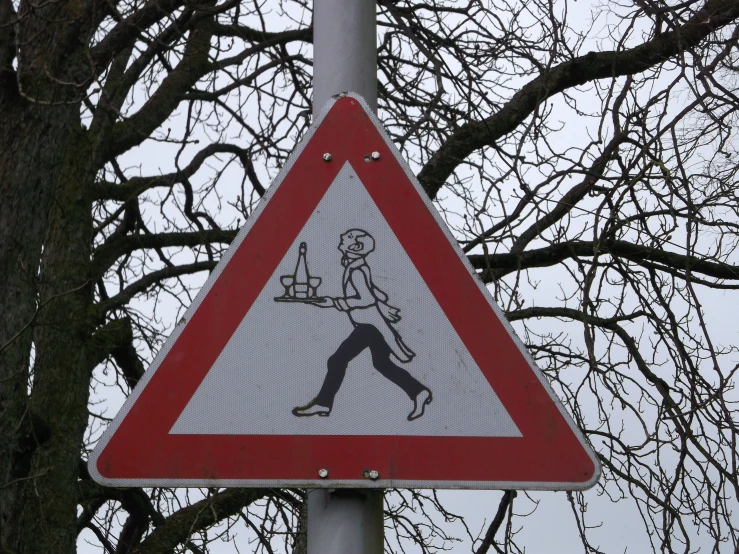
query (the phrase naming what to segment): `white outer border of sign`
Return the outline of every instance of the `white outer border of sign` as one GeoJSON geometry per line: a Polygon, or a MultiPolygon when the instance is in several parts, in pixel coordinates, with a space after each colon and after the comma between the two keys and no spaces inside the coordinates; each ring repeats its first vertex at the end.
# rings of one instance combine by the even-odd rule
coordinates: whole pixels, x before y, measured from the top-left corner
{"type": "Polygon", "coordinates": [[[327,102],[272,183],[253,212],[209,276],[189,308],[168,338],[95,447],[88,461],[88,471],[95,481],[107,486],[124,487],[259,487],[281,488],[286,487],[329,488],[420,488],[498,490],[510,489],[519,490],[584,490],[593,487],[599,480],[601,473],[600,463],[591,446],[574,422],[547,380],[516,333],[467,259],[461,252],[454,237],[412,172],[409,166],[385,131],[384,127],[362,97],[354,93],[344,93],[335,96],[327,102]],[[466,481],[402,480],[384,479],[331,480],[332,478],[309,480],[175,479],[146,479],[106,478],[97,471],[97,461],[100,455],[165,358],[185,327],[225,268],[277,189],[291,169],[336,101],[345,97],[353,98],[361,105],[448,240],[455,248],[456,252],[521,353],[594,464],[594,475],[586,482],[466,481]]]}

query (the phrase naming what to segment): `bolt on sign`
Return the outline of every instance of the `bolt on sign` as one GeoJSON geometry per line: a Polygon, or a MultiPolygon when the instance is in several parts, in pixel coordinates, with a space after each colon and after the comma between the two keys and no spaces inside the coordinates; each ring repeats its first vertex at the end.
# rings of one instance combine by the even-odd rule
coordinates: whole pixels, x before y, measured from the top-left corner
{"type": "Polygon", "coordinates": [[[93,452],[89,471],[98,482],[114,486],[422,487],[452,488],[585,489],[595,484],[601,471],[596,457],[463,254],[458,245],[382,127],[361,97],[349,93],[327,104],[216,268],[93,452]]]}

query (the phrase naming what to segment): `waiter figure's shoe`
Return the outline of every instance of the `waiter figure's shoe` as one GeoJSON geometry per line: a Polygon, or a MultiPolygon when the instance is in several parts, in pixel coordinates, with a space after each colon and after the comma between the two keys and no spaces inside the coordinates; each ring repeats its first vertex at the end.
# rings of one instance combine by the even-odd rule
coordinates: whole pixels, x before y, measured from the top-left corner
{"type": "Polygon", "coordinates": [[[414,398],[414,407],[411,413],[409,414],[407,419],[410,421],[417,419],[424,415],[425,409],[432,401],[434,399],[430,390],[425,388],[414,398]]]}
{"type": "Polygon", "coordinates": [[[331,408],[318,404],[314,401],[312,401],[304,406],[294,408],[292,411],[292,414],[298,417],[305,417],[312,416],[316,415],[322,417],[326,417],[331,413],[331,408]]]}

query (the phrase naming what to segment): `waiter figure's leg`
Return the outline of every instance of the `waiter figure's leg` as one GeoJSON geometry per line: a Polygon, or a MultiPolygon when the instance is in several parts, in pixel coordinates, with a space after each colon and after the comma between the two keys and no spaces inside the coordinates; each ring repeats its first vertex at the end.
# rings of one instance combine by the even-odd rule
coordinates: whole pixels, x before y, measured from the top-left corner
{"type": "Polygon", "coordinates": [[[412,376],[404,369],[395,364],[390,358],[391,349],[378,329],[371,324],[360,324],[355,327],[350,335],[342,343],[334,354],[327,360],[327,373],[322,387],[319,393],[312,402],[305,406],[294,408],[292,413],[299,417],[316,415],[321,416],[328,416],[333,406],[334,398],[341,386],[349,363],[355,358],[366,348],[370,349],[373,365],[382,375],[403,389],[414,403],[414,407],[408,417],[409,421],[417,418],[424,414],[425,407],[432,401],[431,391],[412,376]]]}

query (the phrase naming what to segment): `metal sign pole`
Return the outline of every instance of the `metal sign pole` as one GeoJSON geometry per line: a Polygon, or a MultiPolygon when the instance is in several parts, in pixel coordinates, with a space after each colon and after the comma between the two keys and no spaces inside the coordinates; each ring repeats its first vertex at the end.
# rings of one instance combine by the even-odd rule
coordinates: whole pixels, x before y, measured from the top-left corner
{"type": "Polygon", "coordinates": [[[307,534],[307,554],[383,554],[384,547],[383,491],[375,489],[314,489],[308,493],[307,534]]]}
{"type": "MultiPolygon", "coordinates": [[[[314,0],[314,79],[313,112],[315,117],[331,97],[342,92],[355,92],[362,96],[373,111],[377,110],[376,11],[376,0],[314,0]]],[[[307,499],[307,554],[382,554],[384,550],[383,491],[370,489],[318,489],[309,491],[307,499]]]]}
{"type": "Polygon", "coordinates": [[[313,112],[316,116],[331,96],[343,92],[355,92],[364,98],[370,108],[375,112],[377,108],[376,10],[376,2],[372,0],[314,0],[314,42],[313,112]]]}

